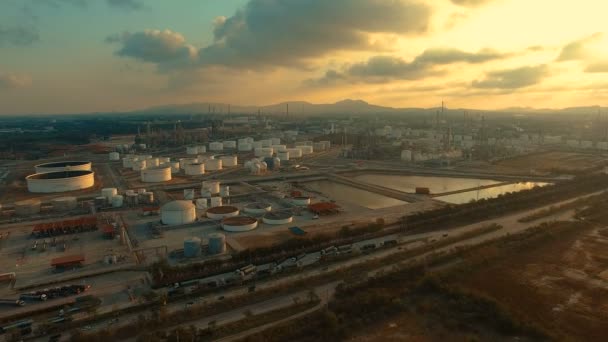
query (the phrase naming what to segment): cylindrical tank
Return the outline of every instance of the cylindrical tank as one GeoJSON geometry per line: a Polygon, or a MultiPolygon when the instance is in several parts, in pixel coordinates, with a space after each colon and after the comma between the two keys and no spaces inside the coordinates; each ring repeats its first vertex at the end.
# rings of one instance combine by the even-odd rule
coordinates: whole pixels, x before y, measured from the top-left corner
{"type": "Polygon", "coordinates": [[[258,221],[256,218],[247,216],[233,216],[235,217],[230,217],[222,219],[222,227],[225,231],[234,232],[241,232],[250,231],[258,227],[258,221]]]}
{"type": "Polygon", "coordinates": [[[224,156],[220,157],[220,159],[222,162],[222,166],[225,167],[232,167],[237,166],[238,160],[237,156],[224,156]]]}
{"type": "Polygon", "coordinates": [[[277,157],[282,161],[289,161],[290,157],[290,156],[289,152],[285,151],[286,152],[279,152],[277,153],[277,157]]]}
{"type": "Polygon", "coordinates": [[[331,142],[329,141],[322,141],[320,142],[324,144],[324,148],[325,150],[329,150],[331,147],[331,142]]]}
{"type": "Polygon", "coordinates": [[[208,245],[208,250],[209,254],[214,255],[224,253],[226,250],[226,237],[224,234],[218,233],[211,233],[208,237],[209,240],[208,245]]]}
{"type": "Polygon", "coordinates": [[[112,161],[116,161],[120,160],[120,154],[117,152],[110,152],[109,155],[109,160],[112,161]]]}
{"type": "Polygon", "coordinates": [[[205,161],[205,169],[209,171],[215,171],[222,170],[222,160],[220,159],[209,159],[205,161]]]}
{"type": "Polygon", "coordinates": [[[190,176],[203,175],[205,172],[205,164],[203,163],[195,163],[193,164],[189,164],[185,166],[185,174],[190,176]]]}
{"type": "Polygon", "coordinates": [[[158,167],[160,164],[160,162],[158,158],[151,158],[146,160],[146,168],[151,168],[158,167]]]}
{"type": "Polygon", "coordinates": [[[69,211],[75,209],[77,206],[77,198],[75,197],[70,196],[66,197],[62,197],[56,198],[51,200],[52,207],[54,211],[62,212],[69,211]]]}
{"type": "Polygon", "coordinates": [[[139,188],[138,190],[137,188],[137,193],[140,194],[145,193],[146,191],[146,189],[144,188],[139,188]]]}
{"type": "Polygon", "coordinates": [[[201,254],[201,239],[196,237],[189,237],[184,240],[184,257],[189,258],[199,257],[201,254]]]}
{"type": "Polygon", "coordinates": [[[285,152],[287,150],[287,146],[286,145],[282,145],[278,144],[280,145],[272,145],[273,151],[278,153],[279,152],[285,152]]]}
{"type": "Polygon", "coordinates": [[[41,201],[37,199],[30,199],[28,200],[19,201],[14,203],[15,213],[18,216],[29,216],[34,215],[40,213],[41,207],[41,201]]]}
{"type": "Polygon", "coordinates": [[[199,153],[198,151],[198,147],[196,146],[188,146],[186,149],[186,153],[189,155],[195,155],[199,153]]]}
{"type": "Polygon", "coordinates": [[[123,203],[124,199],[122,195],[116,195],[112,197],[111,201],[112,207],[117,208],[119,208],[123,206],[123,203]]]}
{"type": "Polygon", "coordinates": [[[281,144],[281,139],[279,138],[271,138],[271,143],[272,145],[276,145],[281,144]]]}
{"type": "Polygon", "coordinates": [[[231,206],[217,206],[215,207],[211,207],[207,209],[206,214],[208,218],[216,220],[220,220],[227,217],[231,217],[238,216],[239,212],[238,208],[231,206]]]}
{"type": "Polygon", "coordinates": [[[101,191],[101,195],[105,197],[109,203],[111,201],[112,197],[118,194],[117,188],[103,188],[101,191]]]}
{"type": "Polygon", "coordinates": [[[126,193],[125,196],[125,203],[128,205],[135,205],[139,204],[139,194],[133,192],[131,193],[126,193]]]}
{"type": "Polygon", "coordinates": [[[313,150],[318,151],[324,151],[325,149],[325,144],[320,142],[314,142],[313,145],[313,150]]]}
{"type": "Polygon", "coordinates": [[[313,146],[308,146],[309,145],[305,146],[300,146],[303,156],[304,155],[312,154],[313,152],[313,146]]]}
{"type": "Polygon", "coordinates": [[[223,147],[226,149],[235,149],[237,143],[238,142],[230,140],[232,141],[223,141],[223,147]]]}
{"type": "Polygon", "coordinates": [[[196,209],[199,210],[206,210],[208,207],[208,202],[207,198],[198,198],[200,199],[196,199],[195,204],[196,202],[196,209]]]}
{"type": "Polygon", "coordinates": [[[133,158],[129,157],[126,157],[122,159],[122,162],[123,168],[132,168],[133,166],[134,161],[133,158]]]}
{"type": "Polygon", "coordinates": [[[218,181],[203,181],[202,184],[202,189],[209,191],[212,194],[218,194],[220,191],[220,182],[218,181]]]}
{"type": "Polygon", "coordinates": [[[252,149],[252,144],[248,143],[239,143],[238,146],[238,150],[244,152],[251,151],[252,149]]]}
{"type": "Polygon", "coordinates": [[[223,200],[222,202],[222,197],[211,197],[210,202],[210,206],[213,207],[217,207],[222,206],[223,200]]]}
{"type": "Polygon", "coordinates": [[[101,208],[106,207],[108,203],[108,199],[104,196],[98,196],[94,198],[94,203],[96,207],[101,208]]]}
{"type": "Polygon", "coordinates": [[[180,168],[185,170],[186,165],[192,164],[194,163],[198,163],[198,158],[180,158],[179,162],[180,166],[180,168]]]}
{"type": "Polygon", "coordinates": [[[183,195],[185,200],[193,200],[195,196],[195,189],[184,189],[183,191],[183,195]]]}
{"type": "Polygon", "coordinates": [[[222,142],[211,142],[209,145],[209,150],[212,151],[222,151],[224,147],[222,142]]]}
{"type": "Polygon", "coordinates": [[[87,171],[92,171],[92,163],[89,161],[61,161],[59,162],[44,163],[35,166],[36,173],[43,173],[63,171],[74,171],[78,170],[87,171]]]}
{"type": "Polygon", "coordinates": [[[40,173],[33,174],[26,177],[28,191],[34,193],[52,193],[74,191],[89,188],[93,186],[95,180],[93,171],[81,170],[76,170],[72,171],[63,171],[40,173]]]}
{"type": "Polygon", "coordinates": [[[263,222],[267,224],[275,225],[286,224],[292,222],[293,218],[293,216],[290,212],[286,211],[282,211],[280,212],[270,212],[266,213],[263,217],[263,222]]]}
{"type": "Polygon", "coordinates": [[[274,151],[273,150],[271,147],[264,147],[260,148],[256,148],[254,151],[254,155],[257,157],[270,157],[272,156],[274,151]]]}
{"type": "Polygon", "coordinates": [[[133,162],[132,166],[132,170],[135,171],[140,171],[146,169],[147,165],[147,160],[143,159],[144,160],[138,160],[133,162]]]}
{"type": "Polygon", "coordinates": [[[139,202],[142,203],[146,204],[150,204],[154,203],[154,193],[152,192],[145,192],[140,194],[139,195],[139,202]]]}
{"type": "Polygon", "coordinates": [[[302,157],[302,151],[300,147],[295,147],[297,148],[291,148],[286,151],[289,153],[290,159],[298,158],[302,157]]]}
{"type": "Polygon", "coordinates": [[[311,201],[310,197],[300,196],[296,197],[295,197],[291,200],[294,205],[301,206],[305,206],[310,204],[311,202],[311,201]]]}
{"type": "Polygon", "coordinates": [[[244,208],[244,211],[249,214],[259,215],[271,211],[272,207],[269,203],[259,202],[253,202],[255,203],[251,203],[247,204],[244,208]]]}
{"type": "Polygon", "coordinates": [[[260,141],[255,141],[250,144],[252,144],[252,148],[254,149],[258,148],[262,148],[263,146],[262,142],[260,141]]]}
{"type": "Polygon", "coordinates": [[[230,187],[227,185],[220,187],[220,196],[223,197],[229,197],[230,195],[230,187]]]}
{"type": "Polygon", "coordinates": [[[197,146],[197,150],[199,154],[204,153],[208,152],[207,151],[207,150],[206,146],[202,145],[198,145],[200,146],[197,146]]]}
{"type": "Polygon", "coordinates": [[[181,172],[180,171],[180,163],[178,162],[171,162],[168,164],[171,168],[171,173],[174,174],[181,172]]]}
{"type": "Polygon", "coordinates": [[[262,145],[262,147],[270,147],[272,144],[272,140],[270,139],[263,139],[265,140],[260,140],[260,141],[262,145]]]}
{"type": "Polygon", "coordinates": [[[172,178],[171,167],[165,166],[153,168],[141,170],[141,178],[142,182],[161,182],[170,181],[172,178]]]}
{"type": "Polygon", "coordinates": [[[194,204],[190,201],[182,200],[173,201],[166,204],[161,207],[161,220],[163,224],[170,225],[178,225],[191,223],[196,221],[196,213],[194,204]]]}
{"type": "Polygon", "coordinates": [[[159,162],[163,164],[166,164],[171,162],[171,158],[169,157],[159,157],[159,162]]]}

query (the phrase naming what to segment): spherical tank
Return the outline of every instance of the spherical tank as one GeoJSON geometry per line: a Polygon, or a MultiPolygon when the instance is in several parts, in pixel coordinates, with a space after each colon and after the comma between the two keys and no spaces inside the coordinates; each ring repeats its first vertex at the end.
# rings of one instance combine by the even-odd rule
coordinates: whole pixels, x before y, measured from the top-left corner
{"type": "Polygon", "coordinates": [[[222,156],[224,157],[220,157],[220,159],[222,162],[222,166],[225,167],[232,167],[237,166],[238,162],[238,160],[237,156],[222,156]]]}
{"type": "Polygon", "coordinates": [[[222,220],[222,227],[225,231],[234,232],[241,232],[250,231],[258,227],[258,222],[256,218],[251,217],[247,216],[235,216],[233,217],[227,217],[222,220]]]}
{"type": "Polygon", "coordinates": [[[206,170],[211,171],[215,171],[222,170],[222,160],[220,159],[210,159],[205,161],[205,166],[206,170]]]}
{"type": "Polygon", "coordinates": [[[117,152],[110,152],[109,155],[109,160],[112,161],[116,161],[120,160],[120,154],[117,152]]]}
{"type": "Polygon", "coordinates": [[[213,234],[209,234],[208,239],[209,239],[208,246],[208,250],[209,254],[214,255],[224,253],[226,250],[226,237],[224,234],[218,233],[211,233],[213,234]]]}
{"type": "Polygon", "coordinates": [[[87,161],[63,161],[61,162],[56,162],[40,164],[35,166],[36,173],[44,173],[62,171],[74,171],[78,170],[91,171],[91,162],[87,161]]]}
{"type": "Polygon", "coordinates": [[[186,238],[184,241],[184,257],[188,258],[192,258],[197,257],[201,255],[201,239],[197,237],[189,237],[191,238],[186,238]]]}
{"type": "Polygon", "coordinates": [[[159,167],[141,170],[141,178],[142,182],[161,182],[170,181],[172,178],[171,167],[167,166],[163,166],[159,167]]]}
{"type": "Polygon", "coordinates": [[[178,201],[173,201],[166,204],[161,207],[161,220],[163,224],[170,225],[178,225],[191,223],[196,221],[196,212],[194,204],[190,201],[182,200],[176,200],[178,201]]]}
{"type": "Polygon", "coordinates": [[[32,199],[28,200],[19,201],[14,203],[15,213],[18,216],[29,216],[34,215],[40,213],[41,207],[41,201],[37,199],[32,199]]]}
{"type": "Polygon", "coordinates": [[[34,174],[26,177],[27,186],[29,191],[35,193],[50,193],[80,190],[92,187],[94,184],[94,171],[78,170],[76,171],[65,171],[41,173],[34,174]]]}
{"type": "Polygon", "coordinates": [[[192,164],[189,164],[185,166],[185,174],[191,176],[199,175],[203,175],[205,172],[205,164],[203,163],[196,163],[192,164]]]}

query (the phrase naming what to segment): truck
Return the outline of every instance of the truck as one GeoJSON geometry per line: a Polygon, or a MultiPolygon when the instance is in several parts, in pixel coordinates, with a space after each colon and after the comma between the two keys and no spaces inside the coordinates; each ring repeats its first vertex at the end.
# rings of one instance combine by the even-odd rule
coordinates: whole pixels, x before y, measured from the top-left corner
{"type": "Polygon", "coordinates": [[[327,256],[334,255],[338,252],[338,248],[334,246],[330,246],[322,250],[321,253],[322,256],[327,256]]]}
{"type": "Polygon", "coordinates": [[[353,249],[351,244],[347,245],[343,245],[338,247],[338,252],[337,250],[338,255],[344,255],[352,253],[353,249]]]}
{"type": "Polygon", "coordinates": [[[252,278],[256,275],[257,269],[255,265],[251,264],[244,267],[240,268],[235,271],[235,274],[241,278],[243,280],[247,280],[252,278]]]}

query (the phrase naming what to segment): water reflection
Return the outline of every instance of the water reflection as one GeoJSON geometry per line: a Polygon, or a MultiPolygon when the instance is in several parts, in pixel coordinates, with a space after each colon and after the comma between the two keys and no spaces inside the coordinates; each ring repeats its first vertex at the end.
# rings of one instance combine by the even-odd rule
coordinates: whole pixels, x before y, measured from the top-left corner
{"type": "Polygon", "coordinates": [[[519,182],[521,183],[516,183],[493,187],[484,189],[465,192],[443,196],[435,197],[435,199],[454,204],[461,204],[470,202],[472,200],[495,198],[502,194],[510,192],[517,192],[523,190],[531,189],[537,186],[545,186],[551,183],[539,182],[519,182]]]}
{"type": "Polygon", "coordinates": [[[303,183],[308,188],[321,193],[339,203],[341,202],[356,205],[373,209],[377,209],[400,205],[406,204],[406,202],[388,197],[350,186],[326,180],[320,180],[303,183]]]}
{"type": "Polygon", "coordinates": [[[414,193],[416,187],[425,187],[429,188],[432,194],[437,194],[459,190],[501,183],[499,181],[484,179],[458,178],[448,177],[418,176],[381,175],[375,174],[368,174],[366,175],[360,175],[353,177],[356,180],[389,188],[395,189],[400,191],[414,193]]]}

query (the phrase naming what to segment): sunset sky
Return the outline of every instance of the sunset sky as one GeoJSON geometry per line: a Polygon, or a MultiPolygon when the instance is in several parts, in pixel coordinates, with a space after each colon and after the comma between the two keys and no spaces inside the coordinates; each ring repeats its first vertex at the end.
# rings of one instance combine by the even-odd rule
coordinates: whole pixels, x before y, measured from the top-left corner
{"type": "Polygon", "coordinates": [[[432,107],[444,101],[451,107],[490,109],[525,106],[543,108],[596,105],[608,105],[608,2],[596,0],[292,0],[0,0],[0,114],[123,111],[164,104],[214,101],[245,105],[259,105],[294,100],[327,103],[349,98],[393,107],[432,107]]]}

